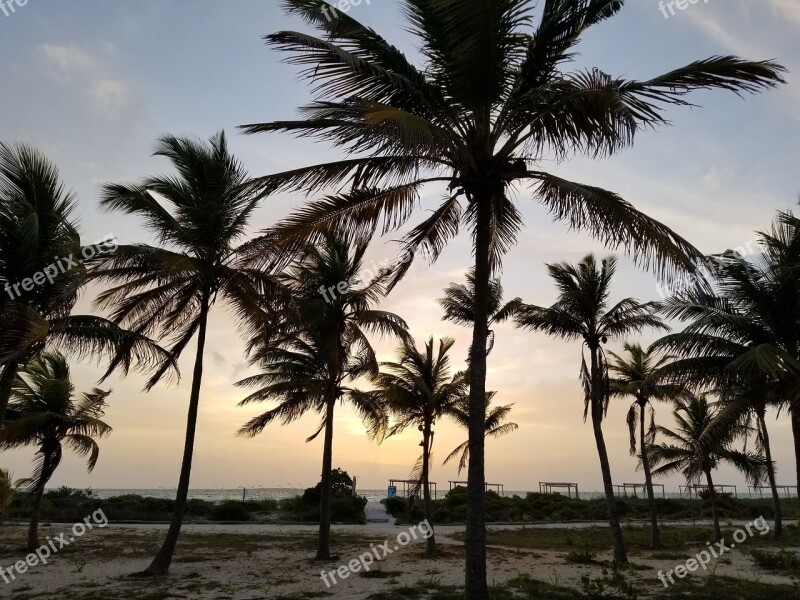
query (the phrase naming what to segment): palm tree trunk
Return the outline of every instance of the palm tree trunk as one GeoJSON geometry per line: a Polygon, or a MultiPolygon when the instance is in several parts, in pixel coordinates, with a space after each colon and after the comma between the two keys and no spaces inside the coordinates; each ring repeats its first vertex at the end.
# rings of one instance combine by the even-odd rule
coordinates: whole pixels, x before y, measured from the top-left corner
{"type": "Polygon", "coordinates": [[[722,537],[717,502],[717,496],[710,469],[705,471],[705,472],[709,489],[709,495],[711,506],[715,540],[715,542],[721,541],[722,537]]]}
{"type": "Polygon", "coordinates": [[[32,552],[39,548],[38,528],[40,519],[41,503],[45,487],[51,476],[51,455],[49,451],[42,447],[43,460],[41,474],[35,490],[32,505],[32,512],[27,535],[27,551],[32,552]]]}
{"type": "Polygon", "coordinates": [[[765,409],[758,412],[758,422],[761,429],[762,439],[767,465],[767,475],[771,490],[773,503],[774,517],[774,523],[773,534],[776,539],[782,537],[782,513],[780,499],[777,488],[774,466],[772,459],[770,440],[766,424],[765,413],[765,409]]]}
{"type": "Polygon", "coordinates": [[[20,364],[19,361],[11,360],[5,364],[2,374],[0,377],[0,426],[4,423],[5,414],[10,397],[15,377],[20,364]]]}
{"type": "Polygon", "coordinates": [[[798,495],[798,502],[800,502],[800,406],[795,406],[793,402],[789,409],[792,426],[792,430],[795,456],[796,462],[796,479],[798,495]]]}
{"type": "Polygon", "coordinates": [[[166,574],[169,570],[179,536],[187,503],[193,454],[203,370],[203,360],[209,308],[209,295],[204,295],[201,302],[196,353],[187,419],[184,450],[173,514],[166,537],[159,551],[148,568],[144,571],[144,575],[151,576],[161,576],[166,574]]]}
{"type": "Polygon", "coordinates": [[[432,433],[430,423],[426,423],[424,427],[423,438],[423,457],[422,474],[423,496],[423,506],[425,518],[432,535],[426,539],[426,555],[433,556],[436,554],[436,547],[431,516],[431,500],[429,480],[430,476],[430,450],[432,433]]]}
{"type": "Polygon", "coordinates": [[[489,286],[491,272],[489,259],[491,235],[491,201],[494,190],[476,195],[472,200],[476,202],[474,319],[473,337],[470,352],[470,383],[468,441],[469,452],[466,527],[465,600],[488,600],[486,556],[485,501],[485,458],[484,454],[487,357],[489,286]]]}
{"type": "Polygon", "coordinates": [[[331,397],[326,404],[325,430],[321,479],[320,512],[318,539],[318,546],[315,560],[331,560],[330,547],[331,501],[332,456],[333,448],[334,410],[336,401],[336,397],[331,397]]]}
{"type": "Polygon", "coordinates": [[[608,513],[609,522],[612,534],[614,557],[615,562],[623,564],[628,563],[614,492],[609,460],[602,430],[603,407],[600,392],[602,385],[597,348],[591,348],[591,379],[592,383],[591,398],[591,415],[594,434],[600,462],[608,513]]]}
{"type": "Polygon", "coordinates": [[[645,477],[645,483],[651,523],[651,529],[650,544],[651,548],[659,548],[660,542],[657,512],[655,503],[655,499],[652,481],[652,477],[649,459],[647,455],[647,449],[645,429],[645,415],[647,403],[640,403],[640,445],[642,465],[645,477]]]}

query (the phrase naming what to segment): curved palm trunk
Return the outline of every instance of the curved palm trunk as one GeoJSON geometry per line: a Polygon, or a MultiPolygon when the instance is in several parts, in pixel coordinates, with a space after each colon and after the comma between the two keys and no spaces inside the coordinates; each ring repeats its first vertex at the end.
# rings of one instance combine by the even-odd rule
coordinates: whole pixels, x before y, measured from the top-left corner
{"type": "Polygon", "coordinates": [[[38,535],[38,528],[40,520],[41,503],[45,487],[51,476],[52,464],[52,458],[50,452],[46,451],[42,448],[43,460],[41,475],[40,479],[37,483],[32,504],[32,513],[27,535],[27,548],[28,552],[34,552],[40,545],[38,535]]]}
{"type": "Polygon", "coordinates": [[[772,459],[770,440],[766,424],[765,414],[765,410],[759,410],[758,417],[759,426],[761,430],[763,444],[767,466],[767,475],[771,490],[773,503],[774,517],[774,523],[773,534],[776,539],[782,537],[782,513],[779,493],[777,489],[774,465],[772,459]]]}
{"type": "Polygon", "coordinates": [[[473,338],[470,353],[470,383],[468,441],[469,451],[466,528],[465,600],[488,600],[486,557],[485,503],[485,458],[484,454],[485,432],[485,400],[486,388],[489,284],[491,273],[489,257],[491,236],[491,212],[490,204],[492,192],[473,198],[476,203],[475,250],[475,285],[473,338]]]}
{"type": "Polygon", "coordinates": [[[166,537],[160,549],[148,568],[144,571],[144,575],[153,576],[165,575],[169,570],[179,536],[186,507],[189,488],[200,395],[203,369],[203,360],[209,308],[209,297],[204,297],[201,304],[200,321],[198,329],[197,346],[189,404],[184,450],[173,515],[170,524],[166,537]]]}
{"type": "Polygon", "coordinates": [[[601,378],[597,349],[591,347],[591,379],[592,383],[591,398],[591,416],[594,434],[600,462],[609,521],[613,541],[614,561],[623,564],[628,563],[614,492],[609,459],[602,429],[603,406],[600,398],[601,378]]]}
{"type": "Polygon", "coordinates": [[[432,435],[430,423],[426,423],[424,428],[423,437],[423,457],[422,474],[423,496],[423,505],[424,513],[431,535],[426,540],[426,554],[433,557],[436,553],[435,537],[431,517],[431,500],[429,480],[430,476],[430,459],[432,435]]]}
{"type": "Polygon", "coordinates": [[[640,403],[640,445],[642,465],[645,477],[645,483],[651,523],[651,527],[650,544],[651,548],[659,548],[660,542],[657,512],[655,502],[655,497],[653,487],[651,470],[647,451],[645,427],[645,417],[646,403],[640,403]]]}
{"type": "Polygon", "coordinates": [[[10,397],[15,377],[19,367],[19,361],[11,360],[5,364],[2,374],[0,377],[0,426],[3,423],[7,407],[10,397]]]}
{"type": "Polygon", "coordinates": [[[318,546],[315,560],[331,560],[330,547],[331,501],[332,454],[333,448],[333,422],[336,397],[329,399],[326,405],[325,431],[321,480],[320,511],[320,517],[318,537],[318,546]]]}
{"type": "Polygon", "coordinates": [[[710,469],[705,471],[705,472],[709,489],[709,494],[711,506],[715,540],[715,542],[721,541],[722,537],[717,501],[717,496],[710,469]]]}

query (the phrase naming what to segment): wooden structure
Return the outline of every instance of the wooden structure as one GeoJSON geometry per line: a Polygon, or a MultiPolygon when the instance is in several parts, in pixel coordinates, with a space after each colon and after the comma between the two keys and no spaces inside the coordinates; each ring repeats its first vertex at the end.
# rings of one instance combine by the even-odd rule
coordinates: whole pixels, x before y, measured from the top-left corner
{"type": "MultiPolygon", "coordinates": [[[[638,497],[637,490],[641,490],[641,496],[646,498],[646,484],[632,483],[624,483],[621,485],[614,485],[617,496],[628,497],[630,491],[630,496],[638,497]]],[[[662,498],[665,498],[665,485],[653,483],[654,493],[658,487],[661,492],[662,498]]]]}
{"type": "MultiPolygon", "coordinates": [[[[794,496],[797,496],[797,486],[787,485],[775,485],[776,489],[780,492],[784,492],[786,498],[792,497],[791,490],[795,490],[794,496]]],[[[761,498],[763,498],[764,490],[771,494],[771,488],[768,486],[753,486],[751,489],[754,494],[757,490],[761,498]]]]}
{"type": "MultiPolygon", "coordinates": [[[[504,484],[489,483],[485,483],[485,490],[488,491],[492,489],[501,496],[504,495],[504,484]]],[[[448,481],[450,490],[457,486],[461,486],[466,487],[468,483],[467,481],[448,481]]]]}
{"type": "MultiPolygon", "coordinates": [[[[422,486],[422,480],[393,479],[389,479],[389,486],[399,487],[397,484],[402,484],[403,497],[407,497],[409,489],[415,486],[421,490],[422,486]]],[[[432,500],[437,498],[437,483],[428,481],[428,485],[432,500]],[[433,488],[431,492],[431,487],[433,488]]],[[[401,494],[397,493],[399,497],[401,494]]]]}
{"type": "Polygon", "coordinates": [[[575,498],[579,500],[578,484],[569,482],[539,482],[539,489],[540,493],[547,494],[562,493],[566,489],[566,495],[571,498],[573,489],[575,494],[575,498]]]}

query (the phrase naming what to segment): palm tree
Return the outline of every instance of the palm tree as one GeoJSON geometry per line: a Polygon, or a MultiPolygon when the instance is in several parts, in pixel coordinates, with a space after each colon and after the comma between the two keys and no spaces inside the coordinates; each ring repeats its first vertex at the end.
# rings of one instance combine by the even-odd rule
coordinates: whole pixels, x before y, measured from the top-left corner
{"type": "MultiPolygon", "coordinates": [[[[518,429],[518,424],[506,421],[514,404],[498,406],[493,406],[493,401],[497,392],[491,391],[486,394],[486,406],[485,437],[500,437],[508,434],[518,429]]],[[[469,400],[468,396],[461,397],[448,415],[464,428],[468,430],[469,418],[469,400]]],[[[467,467],[469,456],[469,440],[466,440],[452,451],[443,461],[443,465],[459,456],[458,469],[458,475],[467,467]]]]}
{"type": "Polygon", "coordinates": [[[71,315],[79,292],[87,280],[84,259],[102,251],[113,250],[115,240],[107,238],[89,246],[82,246],[77,225],[71,218],[76,206],[74,195],[66,190],[57,169],[46,157],[30,146],[0,143],[0,289],[0,318],[4,326],[0,330],[0,425],[3,419],[18,369],[49,347],[79,357],[109,356],[111,360],[103,379],[118,367],[125,373],[132,366],[144,370],[163,364],[172,365],[169,355],[146,337],[122,329],[107,319],[91,315],[71,315]]]}
{"type": "Polygon", "coordinates": [[[38,528],[42,498],[46,485],[61,462],[64,447],[86,457],[89,473],[95,467],[99,454],[99,447],[96,440],[110,433],[112,428],[102,420],[109,392],[96,388],[76,399],[66,357],[57,353],[44,353],[21,369],[15,381],[8,410],[8,418],[0,432],[0,449],[10,449],[32,445],[37,447],[34,472],[29,489],[33,496],[31,520],[28,531],[27,550],[32,551],[39,547],[38,528]]]}
{"type": "MultiPolygon", "coordinates": [[[[242,187],[248,176],[243,167],[229,152],[224,132],[210,138],[209,144],[168,136],[159,139],[155,153],[170,160],[179,175],[150,177],[137,184],[108,184],[103,187],[102,207],[140,217],[162,246],[140,244],[119,246],[92,274],[96,279],[113,284],[98,296],[97,304],[112,311],[112,320],[142,335],[155,335],[170,339],[170,353],[177,359],[193,338],[197,339],[183,454],[173,516],[163,544],[144,575],[163,575],[168,571],[179,535],[188,495],[203,370],[203,362],[209,312],[218,299],[231,301],[242,318],[259,311],[254,299],[273,287],[268,276],[257,271],[238,267],[236,242],[245,235],[247,224],[259,198],[242,187]]],[[[165,373],[165,368],[159,368],[147,384],[152,387],[165,373]]]]}
{"type": "Polygon", "coordinates": [[[12,472],[5,468],[0,468],[0,525],[5,524],[5,518],[6,514],[12,505],[17,493],[18,489],[31,481],[27,479],[21,479],[14,481],[12,472]]]}
{"type": "Polygon", "coordinates": [[[659,377],[660,369],[672,358],[667,356],[659,356],[654,352],[644,350],[639,343],[624,343],[625,358],[609,351],[613,361],[609,366],[610,371],[615,376],[610,380],[611,394],[623,397],[633,396],[634,400],[627,414],[627,420],[630,436],[630,454],[635,457],[637,446],[637,423],[638,423],[640,458],[645,477],[645,484],[649,507],[651,523],[651,548],[659,547],[659,536],[658,521],[652,482],[651,469],[646,450],[655,440],[655,412],[651,400],[672,400],[680,390],[679,386],[663,383],[659,377]],[[647,413],[649,407],[650,427],[646,427],[647,413]]]}
{"type": "Polygon", "coordinates": [[[433,336],[425,342],[423,349],[417,348],[412,341],[406,340],[398,350],[398,361],[382,363],[386,370],[375,376],[375,391],[368,394],[384,405],[396,420],[389,432],[389,436],[396,435],[411,426],[416,426],[422,433],[422,453],[412,474],[412,478],[419,481],[422,489],[424,513],[431,528],[431,534],[426,540],[426,554],[431,556],[436,554],[435,536],[433,532],[430,487],[430,475],[435,422],[445,416],[449,416],[459,403],[463,405],[467,392],[467,379],[465,372],[452,373],[449,352],[455,343],[453,338],[440,338],[437,349],[433,336]]]}
{"type": "Polygon", "coordinates": [[[322,414],[321,427],[306,441],[311,441],[324,430],[321,497],[317,560],[330,560],[331,480],[335,405],[339,402],[349,402],[366,422],[371,436],[380,437],[386,429],[386,415],[381,406],[348,385],[363,376],[375,374],[379,367],[366,333],[388,334],[402,337],[406,335],[407,324],[397,315],[374,308],[385,292],[386,273],[381,273],[369,280],[363,280],[364,257],[369,242],[329,236],[322,245],[308,244],[280,280],[286,291],[269,324],[256,326],[257,332],[250,344],[252,362],[260,366],[262,373],[237,382],[238,386],[258,388],[239,405],[265,401],[278,402],[276,407],[252,419],[240,429],[240,434],[255,436],[276,419],[288,424],[311,410],[322,414]]]}
{"type": "Polygon", "coordinates": [[[662,426],[657,426],[657,431],[672,443],[648,446],[648,451],[651,462],[656,468],[653,472],[653,476],[665,476],[680,472],[685,478],[688,484],[697,484],[705,475],[711,506],[715,541],[722,539],[718,507],[718,498],[711,473],[722,463],[728,463],[740,471],[750,480],[757,482],[763,477],[764,459],[756,454],[736,451],[730,448],[730,443],[738,436],[747,433],[741,429],[730,430],[726,438],[718,437],[713,451],[709,452],[700,446],[699,442],[718,413],[718,406],[707,399],[706,395],[698,395],[690,394],[687,400],[678,400],[673,414],[677,424],[677,430],[673,431],[662,426]]]}
{"type": "MultiPolygon", "coordinates": [[[[731,56],[703,59],[642,82],[609,76],[600,70],[566,71],[584,31],[619,12],[623,0],[522,0],[402,1],[408,29],[417,39],[423,64],[417,66],[376,32],[322,0],[282,0],[288,13],[300,16],[321,34],[316,37],[305,32],[283,31],[267,36],[267,42],[289,53],[315,88],[315,101],[303,108],[300,119],[244,125],[245,133],[284,132],[328,141],[348,155],[336,162],[305,166],[257,179],[252,183],[264,194],[295,190],[317,194],[323,187],[337,194],[307,204],[281,224],[279,237],[289,246],[338,228],[353,231],[386,232],[407,223],[427,183],[447,187],[442,202],[405,236],[395,282],[407,271],[417,250],[433,261],[464,225],[471,231],[475,261],[475,320],[471,350],[471,410],[465,591],[469,600],[487,599],[484,508],[484,416],[489,283],[523,224],[511,197],[526,190],[557,219],[578,230],[586,230],[613,247],[623,246],[638,259],[660,271],[691,267],[698,251],[667,227],[641,213],[613,192],[563,179],[538,169],[543,157],[563,160],[577,152],[598,158],[632,145],[637,132],[665,124],[664,107],[690,104],[685,97],[691,90],[720,88],[738,92],[756,92],[782,83],[784,68],[773,62],[747,62],[731,56]],[[539,25],[534,25],[531,12],[541,6],[539,25]]],[[[264,245],[275,244],[276,235],[266,235],[264,245]]]]}
{"type": "Polygon", "coordinates": [[[615,561],[628,563],[622,536],[607,451],[602,430],[602,421],[607,411],[610,396],[609,369],[603,346],[611,339],[624,337],[648,328],[667,329],[661,320],[654,315],[658,304],[651,302],[642,304],[631,297],[609,307],[610,284],[616,269],[616,260],[613,256],[605,258],[598,266],[594,255],[588,254],[577,266],[566,263],[548,265],[549,276],[554,280],[559,291],[559,298],[550,308],[521,304],[515,315],[515,322],[518,327],[544,332],[551,336],[567,340],[580,340],[590,353],[590,366],[583,355],[581,370],[585,406],[584,421],[590,413],[602,474],[610,524],[613,538],[615,561]]]}
{"type": "Polygon", "coordinates": [[[797,479],[800,484],[800,323],[797,318],[800,311],[800,220],[790,212],[779,212],[770,232],[759,232],[761,252],[749,258],[730,252],[711,257],[717,293],[694,289],[686,289],[667,299],[664,305],[665,316],[690,322],[683,332],[666,336],[653,345],[681,357],[669,366],[669,375],[674,379],[688,383],[699,389],[710,385],[723,391],[724,405],[717,420],[700,443],[710,446],[716,437],[750,416],[756,419],[757,442],[767,457],[767,475],[771,486],[775,516],[775,535],[780,537],[782,530],[780,503],[766,422],[767,405],[785,406],[791,419],[797,467],[797,479]]]}
{"type": "MultiPolygon", "coordinates": [[[[452,283],[444,290],[445,296],[438,300],[445,312],[444,320],[448,320],[460,325],[473,326],[475,322],[475,272],[471,270],[466,274],[467,284],[452,283]]],[[[503,304],[503,288],[499,278],[492,278],[489,283],[488,327],[487,334],[487,357],[494,345],[495,335],[491,327],[496,323],[504,322],[513,315],[513,312],[520,301],[519,297],[503,304]]]]}

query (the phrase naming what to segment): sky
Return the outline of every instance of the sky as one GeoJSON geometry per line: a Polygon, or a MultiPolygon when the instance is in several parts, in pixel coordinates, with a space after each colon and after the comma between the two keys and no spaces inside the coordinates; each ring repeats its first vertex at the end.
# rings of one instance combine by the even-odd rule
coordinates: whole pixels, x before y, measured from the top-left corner
{"type": "MultiPolygon", "coordinates": [[[[6,16],[0,7],[0,140],[31,143],[53,160],[78,201],[77,219],[87,242],[112,234],[122,243],[153,242],[137,220],[99,210],[99,186],[170,172],[167,161],[151,156],[155,141],[164,133],[205,139],[225,129],[231,149],[254,176],[336,159],[339,155],[325,144],[283,135],[240,135],[238,125],[296,117],[298,107],[313,100],[311,89],[279,52],[264,45],[263,35],[281,30],[306,30],[303,22],[286,16],[274,0],[139,0],[135,3],[116,0],[27,0],[6,16]]],[[[722,91],[696,93],[691,99],[698,107],[668,109],[669,126],[640,134],[633,147],[605,160],[576,159],[543,165],[558,175],[613,190],[708,253],[752,246],[756,231],[768,228],[776,210],[794,209],[800,190],[800,85],[795,74],[800,68],[800,4],[795,0],[705,0],[665,17],[656,0],[629,0],[620,14],[587,32],[572,69],[595,67],[619,77],[646,79],[707,56],[734,54],[750,60],[776,59],[789,69],[788,84],[774,91],[741,97],[722,91]]],[[[602,488],[591,425],[582,423],[581,346],[499,324],[489,361],[488,388],[498,392],[497,402],[514,405],[511,418],[520,428],[509,436],[487,442],[487,481],[505,484],[505,490],[536,490],[540,481],[574,481],[586,492],[602,488]]],[[[287,426],[273,425],[254,440],[235,436],[238,427],[267,406],[236,407],[245,394],[232,383],[254,372],[246,363],[242,343],[224,306],[217,306],[211,319],[192,477],[192,488],[306,487],[315,484],[320,474],[322,439],[304,443],[318,421],[314,414],[287,426]]],[[[115,430],[101,444],[100,460],[91,476],[80,459],[68,455],[50,484],[98,488],[172,488],[177,484],[194,352],[190,346],[181,361],[183,380],[143,393],[144,376],[112,377],[100,387],[113,389],[105,419],[115,430]]],[[[506,296],[542,306],[554,302],[556,293],[544,267],[547,263],[579,260],[587,253],[608,254],[601,244],[552,220],[524,188],[516,198],[526,226],[505,259],[502,275],[506,296]]],[[[418,262],[382,306],[405,317],[416,340],[453,335],[455,365],[462,367],[471,331],[443,321],[437,300],[448,283],[461,280],[471,264],[470,237],[462,235],[452,242],[434,266],[418,262]]],[[[377,444],[368,440],[362,425],[347,407],[337,408],[334,438],[334,465],[358,476],[361,489],[385,487],[389,478],[406,478],[419,454],[417,430],[377,444]]],[[[407,30],[397,0],[366,0],[350,9],[350,15],[372,26],[420,65],[414,37],[407,30]]],[[[628,450],[627,401],[615,400],[604,427],[615,483],[644,480],[628,450]]],[[[633,265],[622,253],[611,299],[658,300],[657,279],[633,265]]],[[[795,484],[789,419],[773,414],[769,422],[780,484],[795,484]]],[[[437,424],[433,479],[446,489],[448,480],[465,479],[440,461],[467,436],[452,423],[437,424]]],[[[269,197],[252,218],[252,234],[271,225],[306,199],[296,193],[269,197]]],[[[4,453],[0,463],[21,477],[29,475],[34,448],[4,453]]],[[[95,386],[103,365],[73,361],[76,388],[81,392],[95,386]]],[[[396,256],[398,231],[373,242],[367,259],[378,262],[396,256]]],[[[439,188],[426,190],[413,223],[419,222],[441,196],[439,188]]],[[[391,360],[396,342],[376,339],[381,360],[391,360]]],[[[723,469],[715,481],[745,486],[739,475],[723,469]]],[[[658,423],[672,425],[669,406],[656,406],[658,423]]],[[[87,290],[76,312],[89,312],[95,290],[87,290]]],[[[675,477],[661,481],[674,491],[682,481],[675,477]]],[[[648,345],[656,336],[647,332],[634,340],[648,345]]],[[[623,340],[612,340],[608,348],[619,352],[623,340]]]]}

